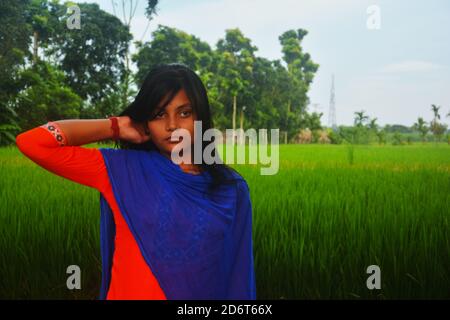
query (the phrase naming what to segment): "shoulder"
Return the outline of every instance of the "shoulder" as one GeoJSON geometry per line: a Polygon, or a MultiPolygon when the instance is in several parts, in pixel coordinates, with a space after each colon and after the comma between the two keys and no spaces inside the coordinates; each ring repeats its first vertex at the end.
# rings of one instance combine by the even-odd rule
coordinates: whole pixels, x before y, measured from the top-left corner
{"type": "Polygon", "coordinates": [[[241,176],[237,179],[236,184],[236,207],[238,211],[243,211],[247,212],[247,210],[251,210],[252,206],[252,202],[250,193],[250,189],[248,184],[246,180],[241,176]]]}
{"type": "Polygon", "coordinates": [[[233,179],[235,180],[236,190],[238,194],[238,196],[241,195],[249,195],[250,191],[249,185],[248,184],[245,178],[240,174],[237,171],[231,170],[231,174],[233,179]]]}

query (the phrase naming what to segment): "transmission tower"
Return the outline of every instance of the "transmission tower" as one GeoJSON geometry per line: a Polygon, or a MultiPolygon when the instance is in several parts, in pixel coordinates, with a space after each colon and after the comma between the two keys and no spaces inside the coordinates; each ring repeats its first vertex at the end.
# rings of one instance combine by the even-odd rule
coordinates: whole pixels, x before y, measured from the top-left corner
{"type": "Polygon", "coordinates": [[[335,100],[335,95],[334,78],[334,74],[332,74],[332,80],[330,97],[329,112],[328,123],[328,127],[332,128],[334,131],[337,130],[336,119],[335,100]]]}

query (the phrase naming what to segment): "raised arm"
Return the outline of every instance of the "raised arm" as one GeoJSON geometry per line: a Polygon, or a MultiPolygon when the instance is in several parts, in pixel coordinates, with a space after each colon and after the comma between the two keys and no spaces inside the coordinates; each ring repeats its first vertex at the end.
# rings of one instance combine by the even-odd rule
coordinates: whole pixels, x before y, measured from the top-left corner
{"type": "MultiPolygon", "coordinates": [[[[40,166],[53,173],[81,184],[95,188],[102,192],[108,185],[109,179],[101,152],[97,149],[80,147],[82,145],[112,138],[113,134],[112,123],[110,119],[104,119],[82,120],[76,119],[72,120],[64,120],[52,121],[20,134],[16,138],[16,144],[22,153],[40,166]]],[[[150,136],[145,133],[145,129],[142,124],[137,124],[127,116],[118,117],[119,139],[137,143],[142,143],[149,140],[150,136]]]]}
{"type": "Polygon", "coordinates": [[[111,127],[111,120],[107,119],[79,119],[81,120],[76,119],[72,120],[60,120],[52,122],[63,135],[66,141],[67,145],[74,146],[79,146],[95,142],[112,138],[113,134],[111,127]]]}
{"type": "Polygon", "coordinates": [[[19,134],[16,138],[16,143],[20,151],[38,165],[51,172],[78,183],[103,191],[108,183],[108,177],[107,172],[101,152],[97,149],[80,147],[80,145],[111,138],[113,133],[111,126],[111,120],[107,119],[101,119],[97,120],[64,120],[49,122],[40,126],[19,134]]]}

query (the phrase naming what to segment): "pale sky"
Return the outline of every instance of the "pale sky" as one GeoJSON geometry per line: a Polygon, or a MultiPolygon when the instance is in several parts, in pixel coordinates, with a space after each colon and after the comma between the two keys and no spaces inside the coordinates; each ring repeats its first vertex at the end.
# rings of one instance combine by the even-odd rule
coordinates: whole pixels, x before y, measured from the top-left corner
{"type": "MultiPolygon", "coordinates": [[[[427,122],[432,119],[431,104],[440,105],[441,120],[450,125],[450,117],[444,117],[450,110],[450,0],[411,1],[397,0],[278,0],[275,7],[270,6],[271,0],[161,0],[158,13],[151,22],[144,41],[151,41],[151,33],[160,24],[174,27],[194,35],[207,42],[214,48],[217,41],[225,35],[225,30],[238,27],[258,48],[256,55],[273,60],[283,58],[278,38],[285,30],[303,28],[309,32],[303,43],[303,48],[320,67],[311,86],[309,96],[312,104],[319,104],[317,110],[324,113],[321,123],[327,126],[331,83],[331,74],[335,75],[336,116],[337,124],[352,125],[355,111],[365,110],[369,116],[378,118],[378,124],[400,124],[411,126],[421,115],[427,122]],[[376,5],[380,11],[379,29],[368,29],[367,22],[374,12],[366,12],[371,5],[376,5]]],[[[140,0],[132,25],[132,31],[135,40],[141,40],[148,21],[144,14],[146,0],[140,0]]],[[[95,0],[103,10],[113,13],[111,0],[95,0]]],[[[116,0],[118,17],[122,17],[121,0],[116,0]]],[[[309,111],[315,110],[311,105],[309,111]]]]}

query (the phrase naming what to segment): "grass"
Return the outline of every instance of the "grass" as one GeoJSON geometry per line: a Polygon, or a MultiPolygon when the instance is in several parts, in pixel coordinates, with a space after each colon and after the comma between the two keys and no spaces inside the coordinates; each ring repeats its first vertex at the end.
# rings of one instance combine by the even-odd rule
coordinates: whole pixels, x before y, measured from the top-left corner
{"type": "MultiPolygon", "coordinates": [[[[280,168],[278,174],[269,176],[260,175],[260,165],[233,165],[246,179],[250,187],[253,209],[253,228],[257,289],[258,299],[349,299],[450,298],[450,207],[450,146],[443,144],[414,144],[403,146],[358,146],[332,145],[280,145],[280,168]],[[366,268],[371,265],[379,265],[381,272],[381,290],[368,290],[366,268]]],[[[99,240],[99,193],[95,190],[72,182],[45,171],[25,157],[14,147],[0,149],[0,299],[34,299],[38,298],[73,299],[95,299],[98,294],[101,274],[99,240]],[[82,289],[70,291],[66,287],[66,268],[73,264],[81,267],[82,289]]]]}

